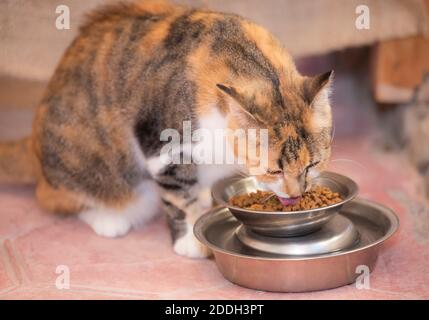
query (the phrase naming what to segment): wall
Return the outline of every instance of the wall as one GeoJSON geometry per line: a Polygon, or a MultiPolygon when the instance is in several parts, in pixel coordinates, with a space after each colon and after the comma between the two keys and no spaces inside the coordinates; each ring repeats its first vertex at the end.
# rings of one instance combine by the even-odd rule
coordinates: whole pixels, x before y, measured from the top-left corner
{"type": "MultiPolygon", "coordinates": [[[[293,55],[298,56],[318,54],[347,47],[371,43],[378,40],[405,36],[422,33],[428,25],[422,0],[380,0],[376,1],[362,0],[303,0],[178,0],[177,2],[211,8],[218,10],[239,13],[254,20],[267,27],[284,43],[293,55]],[[371,11],[371,29],[360,31],[355,28],[355,9],[358,4],[368,4],[371,11]]],[[[14,0],[0,0],[0,73],[29,79],[46,80],[52,73],[63,51],[73,38],[85,12],[101,3],[112,3],[116,0],[40,0],[36,1],[14,0]],[[69,5],[71,12],[71,30],[59,30],[55,28],[56,6],[62,4],[69,5]]]]}

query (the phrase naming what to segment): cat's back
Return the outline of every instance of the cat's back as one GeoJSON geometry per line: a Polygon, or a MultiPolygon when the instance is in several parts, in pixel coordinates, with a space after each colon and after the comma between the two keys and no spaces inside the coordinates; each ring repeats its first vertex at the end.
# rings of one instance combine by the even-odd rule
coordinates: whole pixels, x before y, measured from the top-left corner
{"type": "MultiPolygon", "coordinates": [[[[104,6],[91,12],[81,27],[78,35],[66,51],[57,68],[50,82],[50,92],[55,92],[73,83],[91,90],[96,90],[94,82],[102,83],[111,96],[118,94],[118,99],[122,98],[121,93],[127,94],[127,85],[138,85],[137,80],[160,73],[160,68],[169,71],[176,65],[189,66],[198,72],[206,70],[210,59],[215,62],[221,61],[226,72],[250,74],[260,66],[269,64],[279,69],[292,62],[277,40],[265,29],[237,15],[190,8],[171,4],[161,1],[144,0],[132,3],[123,3],[104,6]]],[[[215,65],[218,74],[220,65],[215,65]]]]}
{"type": "Polygon", "coordinates": [[[47,180],[53,185],[67,184],[71,188],[85,187],[85,191],[109,194],[111,185],[133,186],[135,174],[127,174],[124,181],[123,172],[136,172],[136,142],[147,157],[157,155],[161,147],[160,134],[166,128],[173,128],[182,133],[184,121],[199,119],[196,115],[204,106],[222,102],[216,85],[232,77],[242,77],[272,86],[277,90],[286,75],[283,69],[288,67],[289,57],[271,34],[264,29],[236,15],[194,9],[167,4],[157,1],[143,1],[133,4],[122,4],[101,8],[91,13],[76,38],[66,51],[50,81],[47,91],[38,109],[33,128],[33,138],[36,152],[47,180]],[[111,182],[93,187],[100,177],[108,177],[111,182]]]}
{"type": "Polygon", "coordinates": [[[276,39],[264,28],[238,15],[176,5],[160,0],[139,0],[141,1],[103,6],[89,13],[84,24],[80,28],[79,34],[69,47],[60,63],[60,67],[66,67],[68,62],[81,65],[85,60],[91,60],[93,66],[103,69],[108,65],[114,65],[124,73],[132,74],[133,69],[127,69],[126,61],[143,64],[156,57],[180,58],[186,55],[190,55],[203,47],[207,58],[217,56],[222,59],[230,58],[235,59],[237,64],[250,53],[252,56],[263,55],[265,59],[277,67],[284,67],[284,63],[291,62],[287,53],[276,39]],[[137,57],[142,60],[132,60],[137,57]]]}
{"type": "Polygon", "coordinates": [[[160,1],[145,1],[105,6],[89,14],[78,35],[66,51],[53,76],[38,111],[36,127],[61,127],[65,125],[90,127],[109,126],[112,118],[120,126],[144,128],[143,134],[156,123],[161,127],[181,128],[182,121],[192,117],[197,109],[201,110],[220,94],[215,86],[234,76],[267,82],[268,86],[279,86],[286,74],[285,69],[293,70],[294,66],[289,56],[275,38],[263,28],[237,15],[208,11],[173,5],[160,1]],[[183,116],[172,118],[171,113],[183,116]],[[136,118],[142,119],[135,125],[136,118]]]}

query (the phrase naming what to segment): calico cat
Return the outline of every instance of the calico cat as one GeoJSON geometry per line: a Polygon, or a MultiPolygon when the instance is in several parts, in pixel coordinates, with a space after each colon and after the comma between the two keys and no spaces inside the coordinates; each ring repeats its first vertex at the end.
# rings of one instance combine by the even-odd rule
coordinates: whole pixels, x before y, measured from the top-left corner
{"type": "MultiPolygon", "coordinates": [[[[190,257],[205,257],[210,252],[193,237],[192,227],[197,218],[212,205],[210,189],[214,182],[235,172],[235,166],[184,164],[163,165],[159,152],[166,142],[161,141],[160,134],[166,127],[182,131],[184,121],[191,121],[193,128],[215,129],[264,128],[269,132],[268,167],[256,177],[280,196],[295,197],[310,188],[312,178],[325,169],[330,153],[332,119],[328,97],[332,72],[313,77],[304,77],[298,73],[290,56],[278,41],[263,28],[239,16],[171,5],[163,2],[145,1],[104,7],[93,12],[63,56],[38,107],[31,137],[16,142],[0,144],[0,179],[4,182],[36,182],[36,197],[41,207],[51,212],[76,214],[98,234],[107,237],[121,236],[151,218],[161,204],[165,209],[176,253],[190,257]]],[[[249,158],[241,170],[247,172],[254,160],[249,158]]]]}

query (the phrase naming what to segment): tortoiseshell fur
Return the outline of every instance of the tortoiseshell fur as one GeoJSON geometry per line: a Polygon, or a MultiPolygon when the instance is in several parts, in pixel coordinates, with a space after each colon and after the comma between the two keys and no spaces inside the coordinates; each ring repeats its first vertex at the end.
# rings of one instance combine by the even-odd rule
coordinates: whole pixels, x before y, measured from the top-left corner
{"type": "Polygon", "coordinates": [[[177,253],[192,257],[205,256],[209,252],[195,240],[192,234],[192,224],[211,204],[209,190],[214,181],[204,181],[204,176],[195,163],[159,167],[158,157],[164,142],[160,141],[160,132],[166,128],[173,128],[182,132],[183,120],[191,120],[193,130],[211,122],[211,117],[224,118],[228,128],[255,127],[269,129],[269,171],[257,178],[266,183],[277,184],[276,193],[296,196],[308,189],[311,181],[309,170],[324,170],[330,154],[332,119],[327,93],[331,73],[311,78],[301,76],[297,71],[289,54],[275,38],[263,28],[236,15],[173,6],[163,2],[144,1],[133,4],[121,4],[102,8],[92,13],[60,61],[37,111],[31,138],[19,143],[0,146],[0,177],[7,181],[33,176],[37,184],[36,195],[41,206],[51,211],[63,213],[80,213],[82,219],[91,225],[98,234],[118,237],[143,220],[141,211],[154,209],[157,203],[151,198],[160,192],[177,253]],[[18,155],[27,156],[26,164],[12,167],[7,162],[18,155]]]}

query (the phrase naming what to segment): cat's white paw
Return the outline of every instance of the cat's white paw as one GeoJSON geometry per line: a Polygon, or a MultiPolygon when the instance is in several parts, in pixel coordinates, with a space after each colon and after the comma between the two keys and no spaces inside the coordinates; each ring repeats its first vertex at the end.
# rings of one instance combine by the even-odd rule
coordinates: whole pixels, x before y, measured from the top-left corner
{"type": "Polygon", "coordinates": [[[95,210],[90,210],[82,212],[79,216],[79,218],[88,224],[98,235],[111,238],[119,237],[124,235],[131,229],[131,224],[129,220],[125,217],[119,214],[115,214],[103,212],[95,210]]]}
{"type": "Polygon", "coordinates": [[[174,247],[174,251],[179,255],[190,258],[205,258],[211,256],[211,250],[207,247],[198,241],[193,234],[191,230],[184,236],[176,240],[174,247]]]}

